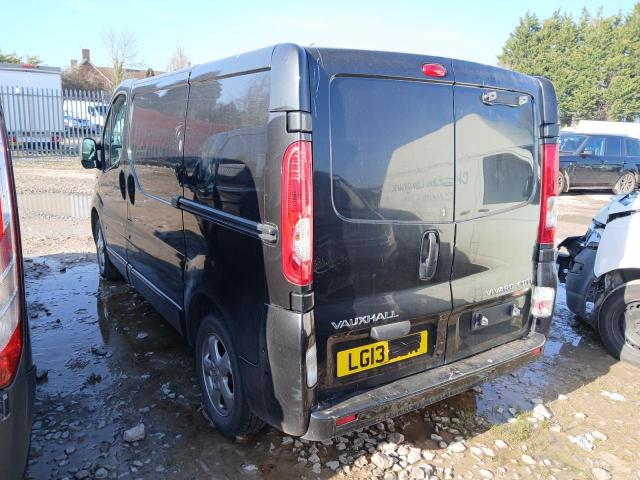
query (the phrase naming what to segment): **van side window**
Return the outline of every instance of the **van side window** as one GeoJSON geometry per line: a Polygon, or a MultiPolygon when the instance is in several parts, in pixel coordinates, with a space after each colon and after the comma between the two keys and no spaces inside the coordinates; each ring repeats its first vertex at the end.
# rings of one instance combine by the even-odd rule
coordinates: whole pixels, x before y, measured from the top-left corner
{"type": "Polygon", "coordinates": [[[104,169],[109,169],[119,162],[123,146],[126,109],[126,100],[124,95],[120,95],[114,102],[106,122],[103,140],[104,156],[105,160],[104,169]]]}
{"type": "Polygon", "coordinates": [[[187,106],[188,87],[186,81],[167,88],[137,87],[132,100],[130,145],[131,151],[130,168],[135,174],[142,191],[170,201],[175,195],[182,194],[182,189],[179,183],[182,164],[184,133],[184,118],[187,106]]]}
{"type": "Polygon", "coordinates": [[[185,196],[211,207],[258,222],[263,217],[260,212],[264,194],[263,175],[267,145],[267,128],[270,88],[270,72],[259,72],[220,79],[208,79],[204,81],[196,81],[191,84],[186,122],[185,149],[185,175],[184,180],[185,196]]]}

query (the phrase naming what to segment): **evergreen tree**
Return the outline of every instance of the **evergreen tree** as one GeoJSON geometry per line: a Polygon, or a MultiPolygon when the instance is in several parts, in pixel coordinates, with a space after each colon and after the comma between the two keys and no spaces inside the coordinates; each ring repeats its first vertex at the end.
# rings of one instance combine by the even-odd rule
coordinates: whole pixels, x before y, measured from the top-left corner
{"type": "Polygon", "coordinates": [[[522,17],[506,42],[498,59],[501,65],[528,74],[545,76],[552,80],[557,91],[562,124],[569,124],[580,119],[615,120],[634,120],[640,116],[640,3],[636,3],[631,13],[625,16],[619,14],[605,17],[600,10],[594,17],[585,9],[577,20],[559,10],[541,22],[534,14],[528,13],[522,17]]]}

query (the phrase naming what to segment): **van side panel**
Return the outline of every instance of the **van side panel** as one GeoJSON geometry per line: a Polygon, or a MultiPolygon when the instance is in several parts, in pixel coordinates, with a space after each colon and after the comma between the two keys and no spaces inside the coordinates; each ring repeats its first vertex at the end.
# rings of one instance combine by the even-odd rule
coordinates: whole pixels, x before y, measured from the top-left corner
{"type": "Polygon", "coordinates": [[[182,169],[184,122],[188,92],[187,73],[168,77],[162,77],[137,84],[133,91],[129,150],[131,154],[127,184],[129,205],[127,227],[128,235],[127,256],[130,266],[129,279],[178,331],[182,329],[183,291],[182,277],[185,249],[182,212],[171,205],[172,199],[184,192],[176,173],[182,169]]]}
{"type": "MultiPolygon", "coordinates": [[[[185,197],[212,212],[223,212],[230,220],[231,226],[216,223],[209,218],[185,212],[184,218],[187,259],[185,274],[185,296],[188,305],[199,294],[205,295],[213,302],[232,333],[236,348],[243,359],[255,365],[258,360],[258,337],[265,299],[264,264],[261,240],[232,227],[244,220],[259,222],[263,216],[264,183],[263,176],[266,149],[270,76],[268,69],[263,68],[258,71],[217,78],[214,69],[210,75],[201,75],[190,82],[190,92],[186,123],[184,171],[182,177],[185,197]]],[[[192,339],[197,332],[191,330],[192,339]]]]}

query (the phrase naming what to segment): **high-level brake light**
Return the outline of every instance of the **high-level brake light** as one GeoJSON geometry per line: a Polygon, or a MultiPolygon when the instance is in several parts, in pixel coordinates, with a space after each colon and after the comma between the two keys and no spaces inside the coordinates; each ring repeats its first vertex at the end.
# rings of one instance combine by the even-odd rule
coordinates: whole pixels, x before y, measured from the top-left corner
{"type": "Polygon", "coordinates": [[[312,173],[312,154],[311,141],[296,141],[287,148],[283,157],[281,193],[282,257],[282,266],[284,275],[290,282],[301,286],[309,284],[312,280],[313,258],[313,196],[312,173]]]}
{"type": "Polygon", "coordinates": [[[422,71],[425,76],[438,77],[442,77],[446,76],[447,70],[443,65],[435,63],[426,63],[422,65],[422,71]]]}

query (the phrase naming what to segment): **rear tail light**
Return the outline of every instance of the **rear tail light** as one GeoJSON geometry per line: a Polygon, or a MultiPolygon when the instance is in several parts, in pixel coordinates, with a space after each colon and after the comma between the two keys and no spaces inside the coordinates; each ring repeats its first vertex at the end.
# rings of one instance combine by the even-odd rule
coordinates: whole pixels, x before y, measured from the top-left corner
{"type": "Polygon", "coordinates": [[[282,266],[284,275],[291,283],[301,286],[309,284],[312,280],[313,252],[313,197],[312,174],[312,158],[311,141],[296,141],[287,147],[283,158],[281,194],[282,254],[282,266]]]}
{"type": "Polygon", "coordinates": [[[552,287],[545,287],[535,286],[533,290],[531,315],[537,318],[544,318],[552,316],[555,300],[555,289],[552,287]]]}
{"type": "Polygon", "coordinates": [[[22,275],[17,222],[17,211],[15,207],[15,198],[13,194],[13,188],[7,138],[5,133],[0,124],[0,389],[10,384],[17,370],[23,345],[22,322],[22,275]]]}
{"type": "Polygon", "coordinates": [[[557,215],[557,195],[559,168],[559,143],[548,143],[543,145],[541,203],[541,210],[538,237],[539,244],[554,244],[557,215]]]}

